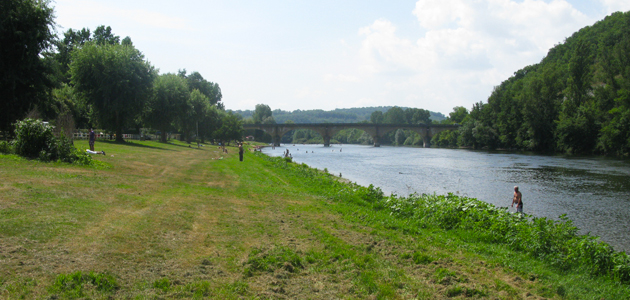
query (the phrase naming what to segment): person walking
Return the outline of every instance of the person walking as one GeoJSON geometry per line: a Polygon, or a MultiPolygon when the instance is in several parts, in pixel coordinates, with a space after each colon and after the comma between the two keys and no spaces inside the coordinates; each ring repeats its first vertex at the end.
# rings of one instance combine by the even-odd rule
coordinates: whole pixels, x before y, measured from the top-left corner
{"type": "Polygon", "coordinates": [[[92,128],[90,128],[89,137],[89,146],[91,151],[95,151],[94,148],[95,138],[95,134],[92,128]]]}
{"type": "Polygon", "coordinates": [[[513,208],[515,203],[517,212],[523,214],[523,208],[522,195],[520,191],[518,186],[515,186],[514,189],[514,193],[512,205],[513,208]]]}

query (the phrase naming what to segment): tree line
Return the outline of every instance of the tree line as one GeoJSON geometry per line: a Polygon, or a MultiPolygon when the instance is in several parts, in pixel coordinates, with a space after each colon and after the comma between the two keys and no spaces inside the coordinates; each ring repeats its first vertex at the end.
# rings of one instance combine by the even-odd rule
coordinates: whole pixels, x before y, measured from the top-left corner
{"type": "Polygon", "coordinates": [[[220,86],[207,80],[198,72],[189,73],[184,69],[174,73],[160,74],[134,45],[130,37],[121,38],[113,33],[110,26],[99,26],[93,32],[87,28],[77,30],[69,29],[60,36],[56,36],[53,10],[48,1],[28,0],[8,0],[0,2],[0,52],[0,126],[0,130],[11,136],[14,123],[28,115],[50,120],[54,125],[74,129],[91,127],[103,129],[115,135],[118,141],[122,141],[123,132],[143,128],[151,128],[160,132],[162,141],[166,142],[167,132],[179,132],[189,143],[194,137],[198,139],[211,138],[226,140],[241,138],[240,116],[224,111],[220,86]]]}
{"type": "Polygon", "coordinates": [[[630,152],[630,12],[616,12],[591,26],[583,28],[549,51],[548,55],[538,64],[525,67],[495,88],[486,103],[478,102],[458,121],[462,126],[458,131],[442,133],[434,138],[434,144],[445,147],[497,148],[531,150],[542,152],[584,154],[597,154],[627,156],[630,152]]]}

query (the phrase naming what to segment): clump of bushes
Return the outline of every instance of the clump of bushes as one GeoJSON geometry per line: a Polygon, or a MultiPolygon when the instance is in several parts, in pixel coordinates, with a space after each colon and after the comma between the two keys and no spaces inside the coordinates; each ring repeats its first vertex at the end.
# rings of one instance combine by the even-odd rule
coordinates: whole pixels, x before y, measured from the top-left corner
{"type": "Polygon", "coordinates": [[[484,242],[508,245],[513,250],[525,253],[543,260],[562,269],[573,269],[582,270],[594,275],[603,275],[626,284],[630,282],[630,256],[623,252],[617,252],[609,245],[592,236],[578,234],[578,230],[565,215],[560,216],[560,221],[555,221],[547,218],[509,213],[506,208],[498,208],[493,205],[473,198],[461,197],[451,193],[447,195],[411,195],[407,197],[384,197],[378,202],[395,216],[416,221],[418,226],[426,228],[436,227],[447,230],[466,230],[471,233],[468,237],[484,242]]]}
{"type": "Polygon", "coordinates": [[[30,119],[28,118],[15,123],[15,139],[11,142],[6,142],[0,143],[0,152],[5,153],[14,153],[21,156],[31,158],[38,159],[42,161],[57,161],[87,165],[91,163],[91,157],[85,153],[78,151],[74,146],[71,140],[62,135],[59,138],[54,136],[53,132],[51,127],[40,120],[30,119]]]}

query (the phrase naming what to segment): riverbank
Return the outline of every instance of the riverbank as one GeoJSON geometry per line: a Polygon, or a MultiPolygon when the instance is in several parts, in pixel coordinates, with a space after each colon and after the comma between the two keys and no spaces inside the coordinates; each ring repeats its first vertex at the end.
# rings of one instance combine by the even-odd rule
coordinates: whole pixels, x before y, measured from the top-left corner
{"type": "MultiPolygon", "coordinates": [[[[93,157],[103,162],[99,168],[31,161],[13,156],[0,155],[0,265],[0,298],[26,298],[212,298],[232,299],[245,298],[299,299],[364,298],[400,299],[483,298],[512,299],[626,299],[630,297],[629,286],[606,276],[594,276],[584,270],[560,268],[524,252],[511,249],[505,245],[471,239],[466,230],[423,227],[395,214],[380,202],[379,190],[340,183],[336,176],[326,175],[305,166],[247,151],[244,162],[239,162],[236,148],[229,146],[227,155],[215,147],[189,148],[185,143],[164,144],[149,141],[123,144],[97,142],[97,150],[105,150],[108,155],[93,157]]],[[[77,147],[84,150],[88,144],[78,141],[77,147]]]]}

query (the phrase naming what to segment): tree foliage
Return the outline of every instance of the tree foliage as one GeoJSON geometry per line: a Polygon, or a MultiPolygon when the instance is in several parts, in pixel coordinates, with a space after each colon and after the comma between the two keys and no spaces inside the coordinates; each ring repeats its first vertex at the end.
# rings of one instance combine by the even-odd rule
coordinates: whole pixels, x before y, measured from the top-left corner
{"type": "Polygon", "coordinates": [[[523,149],[547,152],[626,155],[630,154],[630,107],[629,103],[630,79],[630,12],[617,12],[591,26],[582,29],[566,39],[564,43],[555,46],[541,62],[521,69],[494,89],[487,102],[475,104],[469,115],[461,119],[462,126],[458,132],[458,145],[466,147],[523,149]]]}
{"type": "Polygon", "coordinates": [[[159,130],[161,133],[161,142],[167,142],[166,135],[179,115],[183,114],[186,109],[186,104],[189,93],[187,84],[184,78],[169,73],[158,76],[154,81],[152,94],[147,103],[144,118],[147,125],[159,130]]]}
{"type": "Polygon", "coordinates": [[[256,124],[272,124],[276,122],[273,118],[273,114],[271,109],[268,105],[262,104],[257,104],[255,108],[254,112],[252,116],[253,122],[256,124]]]}
{"type": "Polygon", "coordinates": [[[1,0],[0,5],[0,131],[8,131],[16,120],[23,118],[27,111],[46,99],[51,84],[47,76],[49,70],[40,56],[42,52],[49,48],[54,37],[54,27],[53,10],[49,5],[49,1],[29,0],[1,0]]]}
{"type": "Polygon", "coordinates": [[[84,95],[85,99],[92,107],[99,124],[102,128],[116,132],[116,139],[122,142],[122,132],[124,127],[130,125],[142,112],[145,102],[149,96],[155,74],[154,68],[146,61],[140,51],[129,45],[89,43],[73,52],[70,67],[72,82],[76,90],[84,95]]]}

